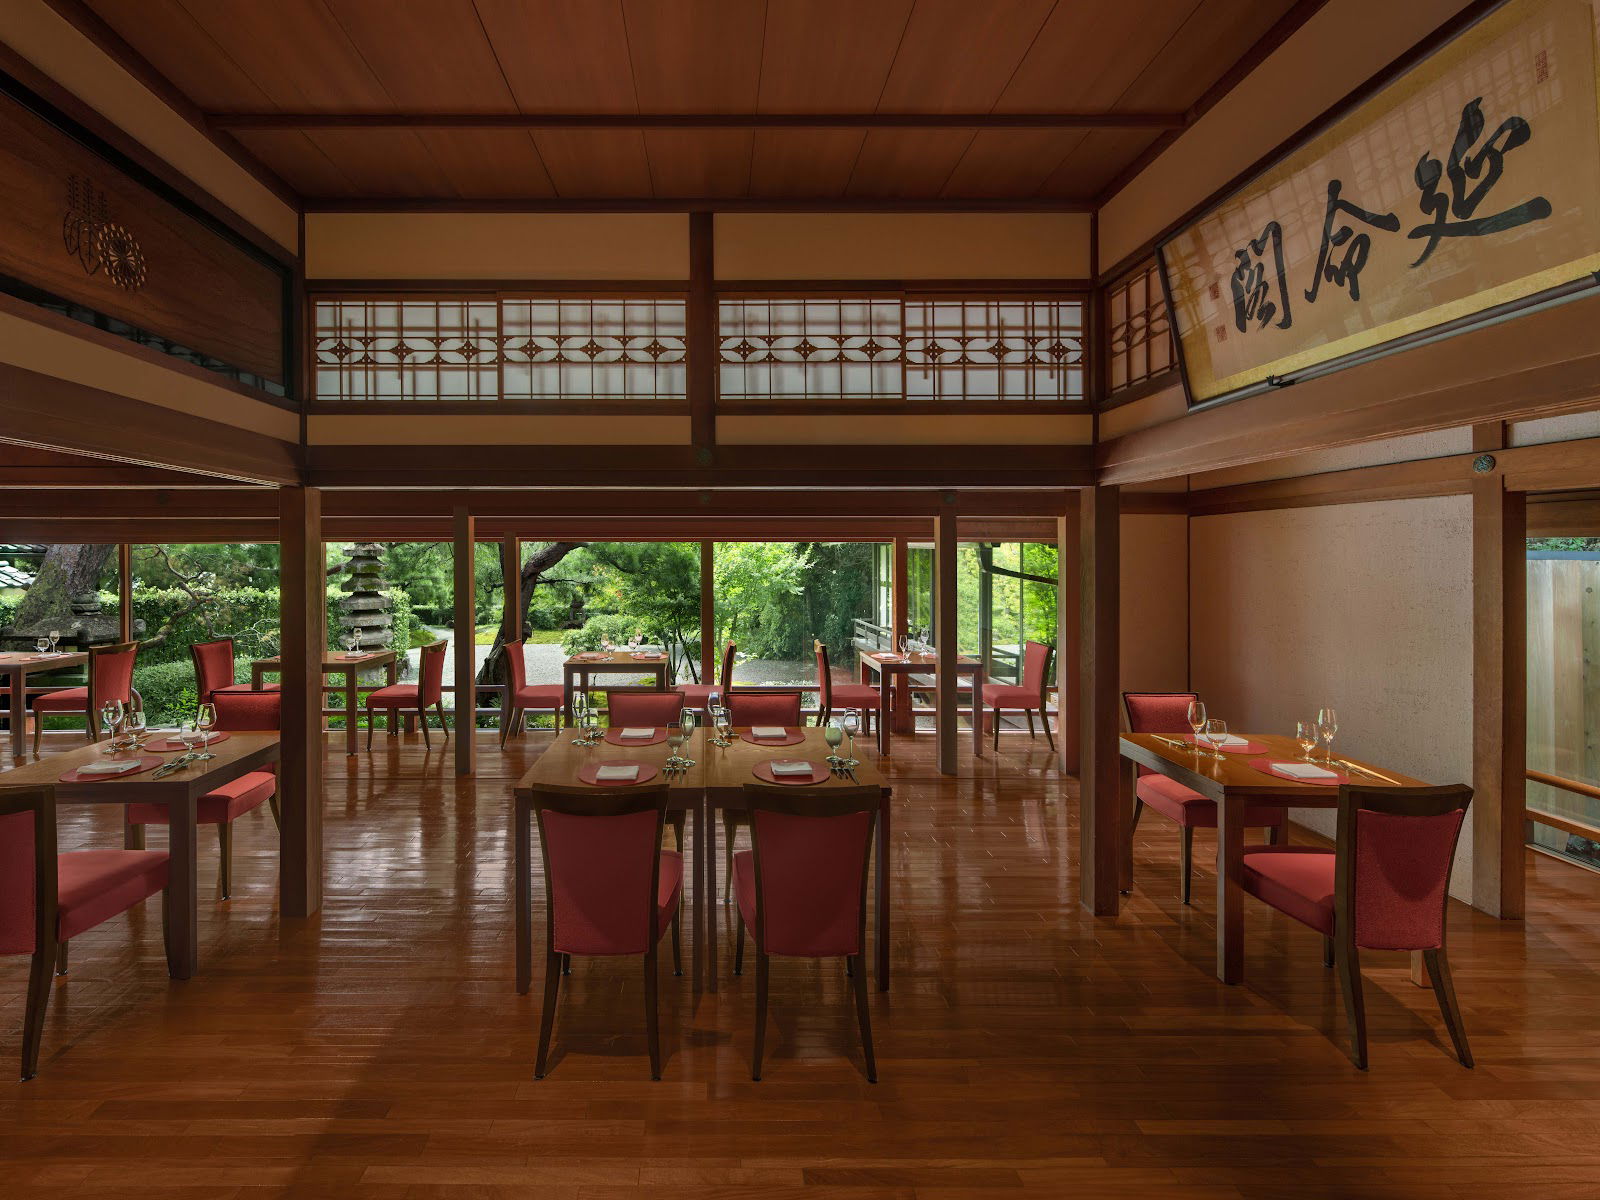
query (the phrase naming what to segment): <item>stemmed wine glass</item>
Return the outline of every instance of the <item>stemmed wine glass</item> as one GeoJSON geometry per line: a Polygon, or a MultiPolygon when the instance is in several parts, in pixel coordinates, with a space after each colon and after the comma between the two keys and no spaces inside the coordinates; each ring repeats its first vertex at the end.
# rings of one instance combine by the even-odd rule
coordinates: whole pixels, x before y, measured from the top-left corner
{"type": "Polygon", "coordinates": [[[109,735],[110,740],[107,752],[114,752],[125,713],[124,707],[121,701],[113,699],[104,702],[100,711],[102,726],[109,735]]]}
{"type": "Polygon", "coordinates": [[[854,755],[854,743],[856,734],[860,727],[860,715],[857,709],[850,709],[845,712],[843,719],[843,729],[849,740],[846,759],[843,765],[847,769],[852,769],[860,765],[859,761],[854,755]]]}
{"type": "Polygon", "coordinates": [[[352,629],[346,633],[344,640],[344,644],[348,653],[353,655],[358,652],[361,642],[361,633],[359,629],[352,629]]]}
{"type": "Polygon", "coordinates": [[[716,732],[716,736],[711,743],[721,749],[731,745],[731,713],[727,707],[719,703],[712,703],[708,709],[716,732]]]}
{"type": "Polygon", "coordinates": [[[1309,762],[1318,743],[1318,735],[1316,723],[1303,720],[1296,723],[1296,739],[1301,748],[1303,759],[1309,762]]]}
{"type": "Polygon", "coordinates": [[[57,647],[60,637],[60,631],[56,629],[51,629],[48,634],[49,648],[49,652],[53,654],[57,652],[57,647]]]}
{"type": "Polygon", "coordinates": [[[1204,733],[1205,738],[1212,746],[1212,757],[1224,761],[1225,757],[1220,748],[1227,741],[1228,735],[1226,722],[1220,719],[1212,718],[1206,721],[1204,733]]]}
{"type": "Polygon", "coordinates": [[[1332,745],[1339,726],[1336,710],[1329,705],[1319,709],[1316,720],[1317,732],[1325,747],[1325,762],[1333,762],[1332,745]]]}
{"type": "Polygon", "coordinates": [[[572,745],[584,746],[589,745],[588,734],[588,717],[589,703],[587,695],[581,691],[574,691],[571,703],[573,725],[582,731],[578,737],[572,739],[572,745]]]}
{"type": "Polygon", "coordinates": [[[897,646],[899,655],[903,658],[909,654],[910,642],[908,635],[902,632],[897,639],[897,646]]]}
{"type": "MultiPolygon", "coordinates": [[[[681,737],[680,744],[685,743],[689,740],[698,724],[698,720],[695,711],[686,707],[680,710],[678,727],[681,737]]],[[[695,760],[680,757],[676,765],[681,768],[686,768],[695,765],[695,760]]]]}
{"type": "Polygon", "coordinates": [[[129,708],[126,713],[125,720],[125,728],[129,740],[134,750],[142,749],[148,737],[146,714],[142,708],[129,708]]]}
{"type": "Polygon", "coordinates": [[[192,760],[195,756],[195,748],[200,740],[200,733],[193,720],[184,720],[179,723],[178,740],[183,744],[185,751],[184,757],[192,760]]]}
{"type": "Polygon", "coordinates": [[[1207,712],[1205,704],[1196,698],[1188,704],[1186,718],[1188,724],[1193,732],[1197,758],[1200,753],[1201,732],[1205,729],[1207,720],[1207,712]]]}
{"type": "Polygon", "coordinates": [[[600,720],[600,712],[597,706],[591,704],[586,707],[583,720],[584,732],[584,745],[591,746],[598,744],[602,739],[600,720]]]}
{"type": "Polygon", "coordinates": [[[640,632],[636,631],[629,636],[628,647],[630,654],[637,654],[641,642],[640,632]]]}
{"type": "Polygon", "coordinates": [[[212,759],[216,756],[209,752],[209,736],[216,723],[216,710],[214,704],[207,702],[198,705],[195,725],[201,736],[201,752],[199,757],[202,761],[212,759]]]}
{"type": "Polygon", "coordinates": [[[50,645],[49,639],[45,636],[41,636],[36,639],[36,649],[41,656],[49,651],[50,645]]]}
{"type": "Polygon", "coordinates": [[[824,740],[830,748],[830,752],[827,757],[827,762],[830,767],[837,768],[842,764],[843,760],[837,752],[844,739],[844,731],[840,724],[838,719],[831,719],[824,728],[824,740]]]}

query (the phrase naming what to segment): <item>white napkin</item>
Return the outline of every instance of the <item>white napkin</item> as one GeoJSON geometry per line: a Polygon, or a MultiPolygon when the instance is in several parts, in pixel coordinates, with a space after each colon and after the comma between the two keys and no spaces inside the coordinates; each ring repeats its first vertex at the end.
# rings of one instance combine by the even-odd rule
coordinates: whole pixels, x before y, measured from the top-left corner
{"type": "Polygon", "coordinates": [[[752,727],[752,735],[759,739],[781,739],[787,737],[787,730],[783,727],[752,727]]]}
{"type": "Polygon", "coordinates": [[[1309,763],[1295,762],[1271,764],[1279,773],[1297,779],[1320,779],[1335,778],[1337,773],[1309,763]]]}
{"type": "Polygon", "coordinates": [[[774,761],[769,768],[774,776],[797,776],[802,775],[809,776],[814,772],[808,761],[774,761]]]}
{"type": "Polygon", "coordinates": [[[619,732],[619,737],[624,740],[649,739],[655,737],[655,728],[624,728],[619,732]]]}
{"type": "Polygon", "coordinates": [[[80,774],[121,774],[141,766],[140,762],[136,760],[115,762],[99,762],[87,764],[78,768],[80,774]]]}
{"type": "Polygon", "coordinates": [[[596,772],[596,779],[601,781],[620,780],[632,780],[637,778],[639,767],[635,764],[628,765],[604,765],[599,767],[596,772]]]}
{"type": "Polygon", "coordinates": [[[1233,734],[1229,734],[1219,740],[1213,739],[1203,733],[1200,738],[1206,745],[1242,746],[1247,744],[1247,739],[1233,734]]]}

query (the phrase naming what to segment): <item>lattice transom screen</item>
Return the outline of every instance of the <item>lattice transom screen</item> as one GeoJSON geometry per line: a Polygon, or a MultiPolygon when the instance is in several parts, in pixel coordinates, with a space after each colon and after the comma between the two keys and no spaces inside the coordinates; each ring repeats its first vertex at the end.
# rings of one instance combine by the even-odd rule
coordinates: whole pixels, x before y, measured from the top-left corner
{"type": "Polygon", "coordinates": [[[720,303],[720,397],[758,406],[830,401],[963,407],[1057,406],[1081,403],[1085,395],[1083,307],[1078,299],[818,298],[727,298],[720,303]]]}
{"type": "Polygon", "coordinates": [[[1110,395],[1143,382],[1176,367],[1176,356],[1168,309],[1156,261],[1152,260],[1107,290],[1107,325],[1108,331],[1107,390],[1110,395]]]}

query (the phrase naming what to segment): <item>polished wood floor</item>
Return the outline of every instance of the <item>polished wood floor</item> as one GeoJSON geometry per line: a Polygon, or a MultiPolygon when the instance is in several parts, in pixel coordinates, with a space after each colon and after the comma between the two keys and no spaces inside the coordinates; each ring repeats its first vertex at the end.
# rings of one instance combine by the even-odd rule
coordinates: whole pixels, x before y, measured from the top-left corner
{"type": "MultiPolygon", "coordinates": [[[[1155,819],[1140,826],[1137,891],[1120,919],[1093,921],[1076,905],[1074,785],[1051,772],[1043,743],[1013,736],[960,781],[936,775],[927,738],[896,742],[894,991],[872,998],[881,1083],[864,1082],[842,971],[799,961],[776,965],[765,1081],[748,1080],[752,977],[696,1000],[687,981],[663,977],[664,1080],[647,1079],[637,961],[578,961],[561,1015],[550,1078],[532,1079],[538,997],[514,994],[507,824],[509,784],[551,736],[540,732],[502,756],[485,734],[479,779],[457,784],[448,751],[379,740],[371,758],[329,755],[327,907],[317,921],[279,923],[274,902],[274,835],[265,810],[240,823],[232,902],[202,892],[200,976],[180,985],[165,977],[156,907],[118,919],[72,942],[73,972],[56,986],[37,1080],[12,1084],[26,959],[0,961],[0,1195],[24,1197],[620,1198],[625,1197],[962,1197],[978,1195],[1268,1197],[1597,1197],[1600,1181],[1600,877],[1534,856],[1527,925],[1496,922],[1452,905],[1454,971],[1479,1067],[1467,1072],[1444,1049],[1431,994],[1411,985],[1403,959],[1368,956],[1372,1070],[1360,1074],[1344,1058],[1341,1001],[1314,934],[1251,906],[1246,986],[1227,989],[1213,978],[1212,874],[1201,867],[1193,909],[1177,903],[1176,829],[1155,819]]],[[[65,809],[62,848],[120,845],[111,813],[65,809]]],[[[207,830],[201,846],[207,880],[216,842],[207,830]]]]}

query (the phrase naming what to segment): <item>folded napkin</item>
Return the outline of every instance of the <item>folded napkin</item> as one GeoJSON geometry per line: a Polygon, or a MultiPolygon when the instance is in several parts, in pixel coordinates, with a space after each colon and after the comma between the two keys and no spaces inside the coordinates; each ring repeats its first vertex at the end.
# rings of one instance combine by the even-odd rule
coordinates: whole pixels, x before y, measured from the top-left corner
{"type": "Polygon", "coordinates": [[[785,727],[752,727],[752,736],[761,739],[778,739],[787,738],[788,732],[785,727]]]}
{"type": "Polygon", "coordinates": [[[809,776],[814,772],[808,761],[774,761],[769,768],[774,776],[795,776],[804,775],[809,776]]]}
{"type": "Polygon", "coordinates": [[[619,737],[624,740],[649,739],[655,737],[655,728],[624,728],[620,730],[619,737]]]}
{"type": "Polygon", "coordinates": [[[1200,735],[1202,741],[1209,745],[1236,746],[1242,746],[1247,744],[1247,739],[1231,734],[1219,739],[1214,739],[1206,735],[1200,735]]]}
{"type": "Polygon", "coordinates": [[[1336,777],[1336,772],[1331,771],[1313,764],[1300,762],[1292,762],[1280,763],[1276,762],[1271,765],[1275,770],[1284,775],[1298,779],[1324,779],[1336,777]]]}
{"type": "Polygon", "coordinates": [[[596,779],[601,781],[618,780],[632,780],[637,778],[639,767],[635,764],[627,765],[604,765],[599,767],[596,772],[596,779]]]}
{"type": "Polygon", "coordinates": [[[139,767],[141,763],[136,760],[126,760],[124,761],[98,762],[84,765],[77,769],[80,774],[102,774],[111,775],[124,773],[139,767]]]}

